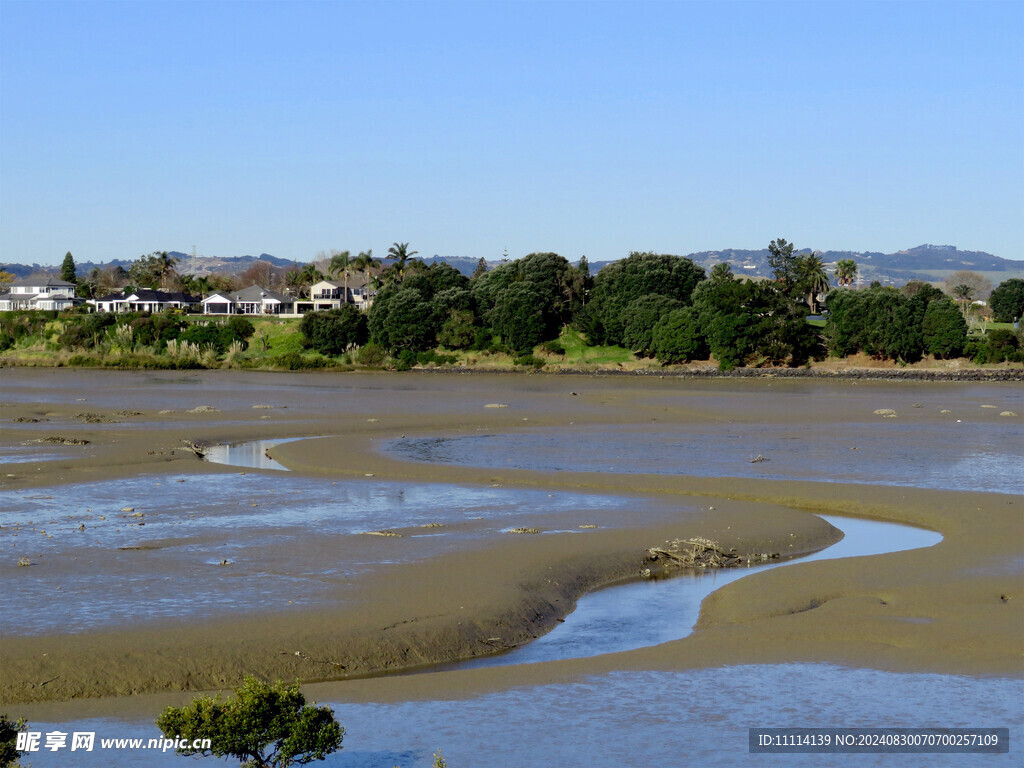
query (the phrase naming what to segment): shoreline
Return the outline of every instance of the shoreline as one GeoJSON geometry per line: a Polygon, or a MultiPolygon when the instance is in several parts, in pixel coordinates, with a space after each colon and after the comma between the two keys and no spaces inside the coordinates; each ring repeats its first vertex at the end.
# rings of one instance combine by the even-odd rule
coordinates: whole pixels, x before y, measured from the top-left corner
{"type": "MultiPolygon", "coordinates": [[[[540,681],[622,669],[677,669],[716,665],[811,660],[906,671],[1024,675],[1024,577],[1011,566],[1020,553],[1021,496],[824,482],[528,470],[409,463],[373,450],[373,441],[408,435],[466,434],[481,430],[641,423],[654,418],[681,428],[694,420],[767,418],[759,413],[769,400],[748,401],[750,391],[769,395],[773,383],[740,381],[726,391],[685,382],[580,376],[581,396],[567,397],[565,379],[542,377],[382,377],[379,374],[335,376],[342,390],[322,386],[324,377],[297,377],[298,392],[260,412],[252,404],[272,400],[281,377],[260,373],[99,372],[95,376],[43,376],[55,391],[34,389],[39,371],[8,388],[27,401],[3,403],[4,443],[35,433],[10,422],[18,416],[52,414],[53,430],[93,440],[91,459],[49,462],[31,477],[4,481],[12,488],[132,477],[142,473],[238,474],[203,462],[179,447],[181,439],[233,442],[257,437],[344,435],[282,444],[270,450],[273,457],[301,476],[542,488],[652,497],[706,510],[671,523],[630,526],[627,523],[581,536],[508,536],[397,569],[379,571],[361,584],[359,601],[345,608],[24,639],[4,632],[0,699],[5,704],[231,687],[249,672],[307,682],[349,676],[339,684],[356,696],[399,695],[404,690],[490,690],[511,682],[540,681]],[[938,530],[946,539],[927,550],[872,557],[869,569],[859,559],[808,563],[759,574],[716,591],[702,606],[697,632],[657,648],[544,664],[531,668],[362,677],[472,655],[491,637],[518,644],[554,624],[583,593],[635,575],[642,552],[669,537],[702,535],[746,551],[765,551],[795,532],[804,550],[821,548],[829,530],[805,512],[883,519],[938,530]],[[110,412],[106,402],[160,401],[121,424],[87,425],[72,422],[76,410],[110,412]],[[219,413],[185,416],[179,402],[215,401],[219,413]],[[391,382],[420,383],[395,404],[391,382]],[[61,391],[85,394],[105,405],[81,405],[61,391]],[[173,400],[178,412],[160,423],[159,406],[173,400]],[[345,412],[324,412],[323,405],[343,397],[345,412]],[[483,411],[485,403],[503,399],[510,407],[483,411]],[[156,425],[150,430],[132,429],[133,418],[156,425]],[[202,385],[202,391],[182,393],[184,382],[202,385]],[[125,390],[109,392],[112,375],[125,390]]],[[[789,424],[839,407],[867,423],[878,422],[865,405],[885,393],[884,403],[909,410],[913,396],[900,384],[872,383],[865,393],[853,381],[841,386],[837,403],[809,403],[801,411],[774,410],[770,418],[789,424]]],[[[813,383],[777,383],[790,397],[813,383]]],[[[373,552],[388,552],[389,539],[373,542],[373,552]]]]}

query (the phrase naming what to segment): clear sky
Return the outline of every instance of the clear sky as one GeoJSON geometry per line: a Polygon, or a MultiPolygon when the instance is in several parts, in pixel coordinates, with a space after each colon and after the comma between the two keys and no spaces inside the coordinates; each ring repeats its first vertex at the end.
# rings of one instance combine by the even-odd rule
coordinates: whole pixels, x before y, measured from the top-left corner
{"type": "Polygon", "coordinates": [[[422,254],[498,258],[545,250],[596,262],[644,249],[677,254],[728,248],[760,248],[781,235],[803,248],[893,251],[927,242],[1024,258],[1024,3],[529,2],[0,2],[0,262],[54,264],[70,249],[78,262],[130,258],[161,249],[225,256],[266,253],[306,262],[327,249],[385,251],[397,240],[422,254]]]}

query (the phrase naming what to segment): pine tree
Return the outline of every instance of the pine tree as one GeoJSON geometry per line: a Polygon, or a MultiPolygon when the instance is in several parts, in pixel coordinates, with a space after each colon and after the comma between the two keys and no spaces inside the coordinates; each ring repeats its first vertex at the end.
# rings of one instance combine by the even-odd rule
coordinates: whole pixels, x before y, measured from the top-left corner
{"type": "Polygon", "coordinates": [[[61,268],[61,276],[62,280],[72,283],[77,283],[76,264],[70,251],[65,254],[61,268]]]}

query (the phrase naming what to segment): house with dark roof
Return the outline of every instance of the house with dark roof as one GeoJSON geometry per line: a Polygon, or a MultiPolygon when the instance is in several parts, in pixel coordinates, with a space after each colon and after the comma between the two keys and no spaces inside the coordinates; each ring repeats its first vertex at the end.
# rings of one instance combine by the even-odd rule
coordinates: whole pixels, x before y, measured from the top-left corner
{"type": "Polygon", "coordinates": [[[212,315],[275,315],[294,314],[294,298],[275,292],[257,285],[253,285],[240,291],[218,292],[211,294],[202,300],[203,314],[212,315]]]}
{"type": "Polygon", "coordinates": [[[61,310],[70,308],[84,301],[75,296],[75,284],[53,277],[45,276],[36,278],[30,278],[9,284],[7,292],[0,294],[0,311],[23,310],[61,310]]]}
{"type": "Polygon", "coordinates": [[[198,309],[201,305],[201,299],[192,295],[180,292],[167,292],[151,289],[140,289],[130,293],[114,293],[95,299],[88,300],[89,304],[95,307],[96,311],[115,312],[147,312],[156,313],[171,309],[178,309],[186,311],[198,309]]]}

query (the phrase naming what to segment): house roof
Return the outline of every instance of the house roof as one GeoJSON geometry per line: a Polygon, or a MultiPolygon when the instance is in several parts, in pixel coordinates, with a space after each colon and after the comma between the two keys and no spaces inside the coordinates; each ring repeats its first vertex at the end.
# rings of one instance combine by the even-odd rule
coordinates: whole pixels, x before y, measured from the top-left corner
{"type": "Polygon", "coordinates": [[[76,284],[52,277],[46,275],[45,277],[29,278],[10,283],[8,287],[61,287],[74,288],[76,284]]]}
{"type": "Polygon", "coordinates": [[[140,289],[130,294],[126,294],[118,291],[91,301],[115,302],[124,301],[133,295],[136,301],[145,302],[158,302],[165,303],[169,302],[192,303],[198,303],[200,298],[181,292],[166,292],[153,289],[140,289]]]}
{"type": "Polygon", "coordinates": [[[257,285],[254,285],[231,294],[232,299],[237,302],[261,302],[267,299],[273,300],[283,304],[288,304],[293,302],[292,298],[257,285]]]}

